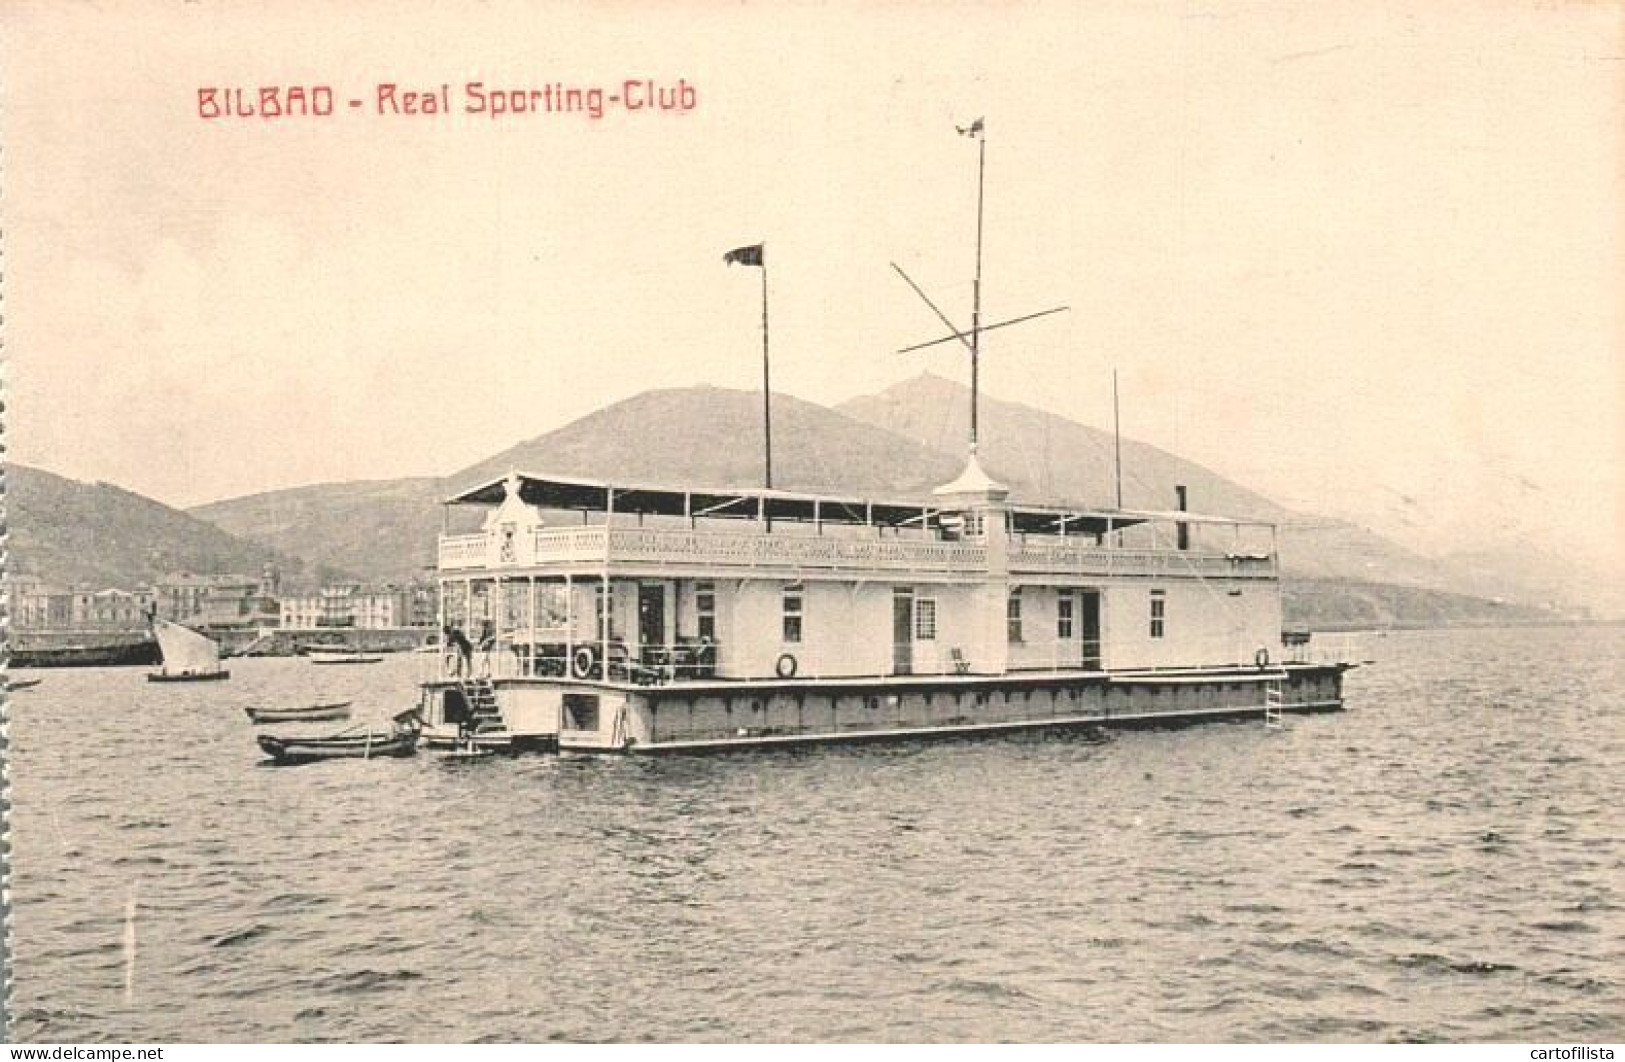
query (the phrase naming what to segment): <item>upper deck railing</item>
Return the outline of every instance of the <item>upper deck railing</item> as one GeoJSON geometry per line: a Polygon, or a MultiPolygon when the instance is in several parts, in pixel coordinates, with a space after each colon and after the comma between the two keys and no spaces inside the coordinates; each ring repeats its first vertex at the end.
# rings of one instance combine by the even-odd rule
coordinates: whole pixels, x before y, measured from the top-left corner
{"type": "MultiPolygon", "coordinates": [[[[809,571],[893,571],[976,574],[988,571],[988,549],[980,542],[885,536],[865,537],[595,525],[591,526],[538,528],[528,535],[484,532],[441,537],[438,567],[443,571],[564,568],[583,565],[636,564],[703,568],[790,568],[809,571]]],[[[1237,577],[1270,577],[1277,571],[1274,557],[1167,549],[1123,548],[1055,537],[1027,535],[1011,539],[1008,554],[1009,570],[1019,574],[1051,574],[1237,577]]]]}
{"type": "Polygon", "coordinates": [[[1009,567],[1012,572],[1058,574],[1232,577],[1236,576],[1267,577],[1276,574],[1275,559],[1271,556],[1204,552],[1170,549],[1121,548],[1055,539],[1039,541],[1030,538],[1012,543],[1009,553],[1009,567]]]}
{"type": "Polygon", "coordinates": [[[584,563],[652,563],[702,566],[978,572],[986,567],[986,547],[973,543],[884,538],[862,538],[635,527],[540,528],[531,535],[506,539],[492,532],[441,537],[438,563],[442,570],[562,566],[584,563]]]}

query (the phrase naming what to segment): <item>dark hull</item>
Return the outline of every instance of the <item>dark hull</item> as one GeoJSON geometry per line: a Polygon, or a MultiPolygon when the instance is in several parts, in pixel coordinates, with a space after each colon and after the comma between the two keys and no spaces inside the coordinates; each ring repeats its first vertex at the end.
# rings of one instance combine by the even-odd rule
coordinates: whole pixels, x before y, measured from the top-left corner
{"type": "Polygon", "coordinates": [[[191,682],[224,680],[230,678],[230,671],[222,670],[217,672],[190,674],[180,674],[170,675],[159,672],[149,673],[147,677],[149,682],[191,682]]]}
{"type": "Polygon", "coordinates": [[[277,763],[286,764],[308,763],[336,759],[402,758],[415,754],[417,737],[415,733],[408,732],[400,734],[352,736],[319,738],[280,737],[269,735],[259,735],[256,740],[261,749],[277,763]]]}
{"type": "Polygon", "coordinates": [[[99,646],[72,646],[56,648],[41,647],[33,648],[13,647],[10,656],[10,666],[16,668],[82,667],[103,666],[143,666],[161,663],[161,655],[156,641],[137,642],[99,646]]]}
{"type": "Polygon", "coordinates": [[[1271,691],[1276,714],[1341,710],[1343,665],[1290,665],[1278,670],[1237,668],[1189,671],[1008,675],[698,684],[652,688],[571,683],[571,690],[601,689],[608,701],[593,730],[562,729],[558,740],[562,752],[647,754],[931,739],[1117,727],[1174,726],[1229,719],[1259,718],[1272,725],[1271,691]]]}

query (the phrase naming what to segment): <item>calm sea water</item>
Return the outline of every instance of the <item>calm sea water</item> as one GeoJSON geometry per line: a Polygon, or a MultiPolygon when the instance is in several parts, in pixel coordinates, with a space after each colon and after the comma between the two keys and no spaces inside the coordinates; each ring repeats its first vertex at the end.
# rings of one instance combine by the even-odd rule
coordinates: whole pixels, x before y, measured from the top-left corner
{"type": "Polygon", "coordinates": [[[651,760],[499,758],[457,765],[434,758],[263,768],[241,706],[355,697],[359,716],[381,718],[413,702],[414,661],[404,656],[370,668],[319,668],[298,660],[233,661],[230,682],[196,686],[147,684],[142,669],[56,671],[12,704],[14,1040],[1517,1040],[1594,1042],[1625,1037],[1625,770],[1625,630],[1402,632],[1368,643],[1377,663],[1348,677],[1348,713],[1292,719],[1283,733],[1250,723],[1110,734],[651,760]]]}

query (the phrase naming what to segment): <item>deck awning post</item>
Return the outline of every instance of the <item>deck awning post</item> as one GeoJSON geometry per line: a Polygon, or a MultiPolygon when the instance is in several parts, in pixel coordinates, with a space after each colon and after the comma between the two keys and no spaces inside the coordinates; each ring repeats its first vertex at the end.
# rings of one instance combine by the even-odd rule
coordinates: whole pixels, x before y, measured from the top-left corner
{"type": "Polygon", "coordinates": [[[528,579],[528,625],[526,638],[527,642],[526,657],[524,663],[524,673],[528,677],[533,675],[534,660],[536,649],[536,614],[537,598],[536,577],[532,574],[528,579]]]}
{"type": "Polygon", "coordinates": [[[565,578],[566,647],[565,658],[565,667],[567,676],[572,665],[574,654],[574,640],[575,628],[573,578],[572,573],[566,571],[565,578]]]}

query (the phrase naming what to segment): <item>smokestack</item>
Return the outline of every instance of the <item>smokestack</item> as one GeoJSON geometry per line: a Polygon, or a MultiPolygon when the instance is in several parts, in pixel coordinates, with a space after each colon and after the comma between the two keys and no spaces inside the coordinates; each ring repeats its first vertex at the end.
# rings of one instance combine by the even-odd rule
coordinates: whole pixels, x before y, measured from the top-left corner
{"type": "MultiPolygon", "coordinates": [[[[1177,523],[1177,548],[1182,551],[1188,550],[1190,546],[1189,524],[1184,522],[1177,523]]],[[[1178,512],[1188,512],[1187,486],[1181,484],[1175,486],[1178,512]]]]}

